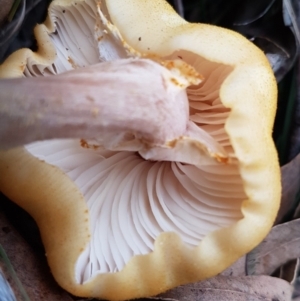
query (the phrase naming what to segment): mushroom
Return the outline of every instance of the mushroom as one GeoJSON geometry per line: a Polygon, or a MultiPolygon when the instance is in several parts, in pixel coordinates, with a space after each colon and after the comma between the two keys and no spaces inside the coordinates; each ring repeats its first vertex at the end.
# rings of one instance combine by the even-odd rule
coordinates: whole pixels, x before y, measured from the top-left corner
{"type": "MultiPolygon", "coordinates": [[[[35,28],[39,52],[23,49],[11,55],[0,68],[0,77],[32,77],[49,76],[107,61],[130,58],[154,60],[168,68],[180,60],[192,66],[204,79],[200,84],[193,83],[185,89],[189,104],[189,118],[186,129],[191,135],[177,137],[174,143],[152,144],[147,148],[129,149],[122,145],[105,146],[101,137],[43,141],[30,144],[0,153],[0,190],[34,216],[40,229],[49,265],[57,282],[74,295],[119,300],[154,295],[181,284],[198,281],[216,275],[257,245],[269,232],[278,210],[281,190],[279,165],[272,137],[272,130],[276,107],[277,90],[273,74],[265,55],[251,43],[237,33],[210,25],[191,24],[180,18],[164,0],[147,1],[133,0],[80,1],[56,0],[50,5],[47,21],[35,28]],[[201,130],[209,138],[199,145],[191,132],[201,130]],[[206,160],[196,160],[199,153],[204,154],[202,145],[218,151],[205,151],[206,160]]],[[[172,72],[180,73],[181,68],[176,65],[172,72]]],[[[133,135],[129,140],[135,142],[137,137],[133,135]]]]}

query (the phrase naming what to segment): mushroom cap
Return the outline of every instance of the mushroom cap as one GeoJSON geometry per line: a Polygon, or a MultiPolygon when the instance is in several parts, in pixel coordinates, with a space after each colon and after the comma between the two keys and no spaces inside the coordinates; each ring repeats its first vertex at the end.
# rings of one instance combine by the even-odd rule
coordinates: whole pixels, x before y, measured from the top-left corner
{"type": "MultiPolygon", "coordinates": [[[[62,170],[31,155],[24,148],[1,152],[0,169],[2,176],[0,180],[0,190],[31,214],[37,222],[41,233],[51,271],[59,284],[74,295],[119,300],[154,295],[181,284],[198,281],[218,274],[262,241],[272,226],[279,207],[281,191],[280,172],[276,151],[272,138],[272,130],[276,108],[277,91],[276,84],[272,71],[264,54],[250,42],[240,35],[229,30],[209,25],[189,23],[180,18],[164,0],[151,0],[147,1],[133,0],[106,0],[106,7],[111,21],[118,28],[123,39],[135,50],[150,56],[154,55],[164,58],[172,58],[179,51],[184,54],[187,62],[193,64],[193,55],[198,55],[201,59],[228,67],[230,71],[220,86],[219,97],[223,106],[230,110],[224,126],[234,153],[246,198],[242,201],[241,210],[243,217],[230,226],[221,228],[206,235],[196,247],[187,246],[177,234],[172,232],[163,232],[156,238],[153,252],[132,257],[121,271],[113,273],[101,273],[82,283],[78,283],[75,274],[75,267],[78,259],[90,240],[91,234],[89,223],[90,215],[82,194],[74,183],[62,170]]],[[[14,77],[22,75],[27,65],[34,63],[45,66],[51,65],[56,57],[56,50],[48,35],[56,29],[53,20],[53,12],[73,6],[81,1],[55,1],[51,4],[47,21],[35,29],[39,50],[35,53],[25,49],[12,54],[0,68],[0,77],[14,77]]]]}

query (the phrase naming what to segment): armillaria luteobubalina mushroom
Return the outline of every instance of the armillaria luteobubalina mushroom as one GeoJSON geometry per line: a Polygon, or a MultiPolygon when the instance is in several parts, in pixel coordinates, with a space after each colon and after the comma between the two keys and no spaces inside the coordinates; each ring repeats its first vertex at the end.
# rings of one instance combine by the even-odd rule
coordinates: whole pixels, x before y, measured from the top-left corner
{"type": "MultiPolygon", "coordinates": [[[[106,135],[105,131],[92,139],[56,139],[37,142],[2,152],[0,158],[0,190],[31,214],[39,226],[51,270],[57,282],[74,295],[119,300],[154,295],[181,284],[198,281],[218,274],[261,242],[271,228],[279,206],[281,188],[279,164],[272,138],[272,130],[276,107],[277,90],[272,71],[264,54],[250,42],[235,32],[209,25],[191,24],[180,18],[164,0],[108,0],[98,2],[94,0],[56,0],[50,4],[47,22],[34,28],[39,50],[35,53],[27,49],[16,51],[0,67],[0,77],[34,77],[49,76],[49,83],[66,71],[82,69],[92,73],[92,65],[118,60],[132,64],[139,64],[141,71],[149,65],[154,65],[165,70],[165,85],[177,93],[174,110],[181,109],[172,114],[172,103],[166,110],[168,116],[179,116],[169,121],[165,141],[151,142],[139,136],[140,126],[136,124],[118,135],[118,130],[106,135]]],[[[127,98],[117,102],[124,122],[129,120],[130,106],[141,106],[133,86],[111,86],[112,90],[132,89],[133,102],[127,98]]],[[[71,71],[62,81],[68,89],[77,87],[67,82],[73,75],[71,71]]],[[[157,120],[158,127],[166,129],[165,114],[157,120]]],[[[157,113],[149,108],[149,118],[157,113]]],[[[143,119],[146,110],[142,110],[138,118],[143,119]]],[[[95,110],[90,118],[98,118],[95,110]]],[[[107,100],[114,104],[116,99],[107,100]]]]}

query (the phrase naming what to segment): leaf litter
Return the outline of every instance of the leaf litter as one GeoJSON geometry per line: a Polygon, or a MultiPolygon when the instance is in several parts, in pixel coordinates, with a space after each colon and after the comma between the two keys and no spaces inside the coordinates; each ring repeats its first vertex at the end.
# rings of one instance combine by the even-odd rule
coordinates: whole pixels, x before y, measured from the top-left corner
{"type": "Polygon", "coordinates": [[[163,294],[155,298],[148,298],[148,300],[152,299],[168,301],[169,300],[179,301],[183,300],[188,301],[196,301],[194,300],[208,301],[215,300],[230,301],[290,301],[292,296],[292,288],[289,283],[281,279],[268,276],[246,276],[238,277],[216,276],[216,277],[197,283],[178,287],[163,294]]]}

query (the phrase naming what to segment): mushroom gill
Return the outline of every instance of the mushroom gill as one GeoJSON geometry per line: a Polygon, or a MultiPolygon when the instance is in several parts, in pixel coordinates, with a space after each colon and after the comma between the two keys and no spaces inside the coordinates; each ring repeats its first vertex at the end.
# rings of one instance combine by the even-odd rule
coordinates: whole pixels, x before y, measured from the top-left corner
{"type": "Polygon", "coordinates": [[[221,150],[222,156],[210,151],[211,160],[200,163],[196,160],[199,149],[194,139],[179,137],[169,149],[155,146],[146,150],[104,149],[98,139],[90,140],[53,140],[37,142],[25,146],[25,150],[14,150],[0,156],[0,168],[12,177],[16,171],[15,162],[27,162],[13,187],[23,189],[24,197],[16,196],[11,185],[4,180],[0,184],[1,190],[34,215],[40,227],[53,275],[60,284],[75,295],[120,300],[156,294],[178,285],[203,279],[217,274],[258,244],[269,231],[277,212],[280,196],[279,166],[271,135],[276,104],[276,85],[266,58],[256,47],[237,34],[213,26],[189,24],[180,18],[163,0],[149,1],[132,0],[80,1],[56,0],[51,4],[47,21],[35,29],[39,49],[36,54],[27,49],[16,52],[0,67],[0,77],[35,77],[53,75],[105,61],[131,57],[144,57],[163,63],[167,60],[183,60],[205,78],[200,84],[193,84],[186,89],[189,103],[189,125],[192,131],[202,131],[208,142],[207,148],[221,150]],[[47,186],[54,179],[49,166],[51,166],[68,187],[68,196],[61,190],[46,197],[49,206],[43,206],[40,200],[44,192],[34,192],[33,185],[47,186]],[[76,215],[68,218],[67,230],[60,235],[57,227],[63,225],[52,209],[69,197],[65,210],[76,215]],[[26,189],[24,170],[33,168],[35,177],[43,175],[39,183],[30,184],[30,193],[26,189]],[[90,230],[86,231],[86,223],[80,222],[86,205],[90,230]],[[72,230],[82,225],[79,234],[72,230]],[[51,226],[57,235],[49,234],[51,226]],[[77,250],[68,250],[75,245],[77,250]],[[85,204],[81,204],[82,196],[85,204]]]}

